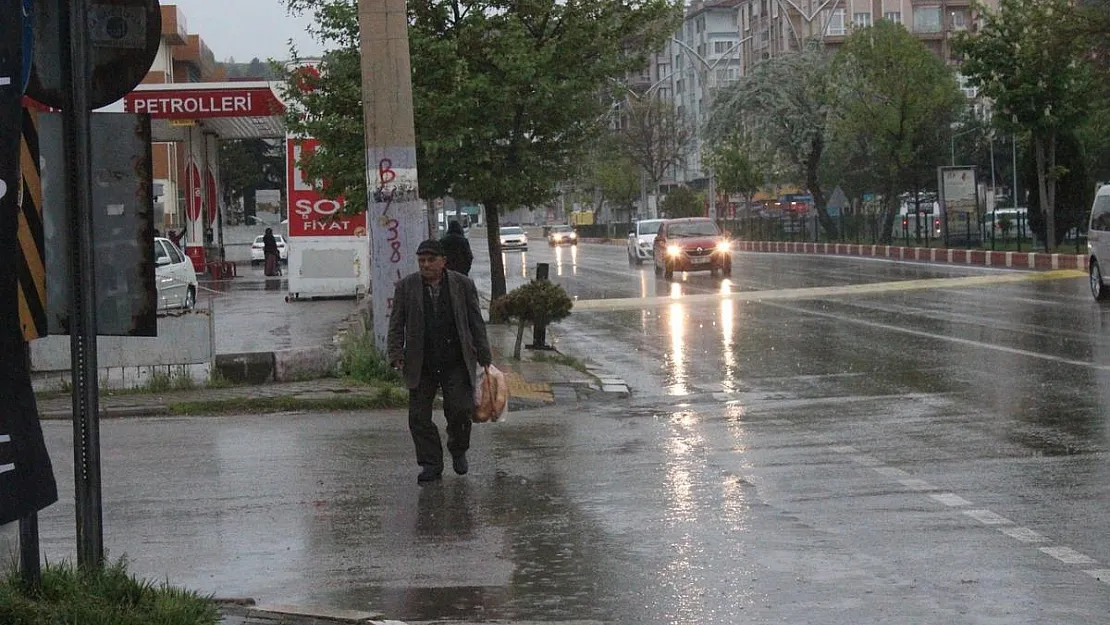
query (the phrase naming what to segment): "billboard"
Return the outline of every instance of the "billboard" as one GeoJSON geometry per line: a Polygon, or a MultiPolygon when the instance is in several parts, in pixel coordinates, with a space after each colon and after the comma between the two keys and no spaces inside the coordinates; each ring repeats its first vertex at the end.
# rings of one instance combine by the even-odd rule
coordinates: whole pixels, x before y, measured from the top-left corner
{"type": "Polygon", "coordinates": [[[287,142],[287,168],[289,197],[288,226],[289,237],[313,237],[324,236],[365,237],[367,233],[365,212],[355,215],[343,215],[344,200],[327,198],[318,190],[320,186],[317,181],[307,180],[299,164],[303,155],[310,154],[318,148],[318,140],[310,138],[289,138],[287,142]]]}
{"type": "Polygon", "coordinates": [[[961,243],[967,244],[976,243],[981,239],[978,221],[978,188],[974,167],[956,167],[938,167],[938,187],[940,191],[939,203],[941,208],[943,229],[946,244],[961,243]]]}

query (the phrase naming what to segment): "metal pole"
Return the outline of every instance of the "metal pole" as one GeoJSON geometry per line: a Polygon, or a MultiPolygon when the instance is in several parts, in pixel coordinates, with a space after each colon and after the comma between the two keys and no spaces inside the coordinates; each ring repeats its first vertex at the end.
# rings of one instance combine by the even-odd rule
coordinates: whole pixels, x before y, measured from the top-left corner
{"type": "Polygon", "coordinates": [[[69,224],[71,239],[75,247],[72,259],[72,282],[70,326],[72,357],[72,386],[77,554],[78,567],[89,569],[101,568],[103,561],[103,543],[97,361],[97,323],[91,173],[89,90],[90,60],[87,30],[88,0],[71,0],[63,11],[60,30],[63,81],[72,87],[67,91],[62,114],[66,170],[66,199],[70,209],[69,224]]]}

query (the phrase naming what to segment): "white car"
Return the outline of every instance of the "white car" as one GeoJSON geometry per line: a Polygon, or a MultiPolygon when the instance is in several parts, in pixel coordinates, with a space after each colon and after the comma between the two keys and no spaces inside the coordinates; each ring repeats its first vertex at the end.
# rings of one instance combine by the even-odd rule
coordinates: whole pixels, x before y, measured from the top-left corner
{"type": "Polygon", "coordinates": [[[628,234],[627,251],[629,261],[638,265],[653,258],[653,246],[656,235],[663,220],[658,219],[634,221],[632,231],[628,234]]]}
{"type": "Polygon", "coordinates": [[[158,310],[180,308],[188,310],[195,307],[197,295],[198,283],[191,259],[184,254],[177,246],[168,239],[158,237],[153,240],[155,270],[158,298],[158,310]]]}
{"type": "Polygon", "coordinates": [[[522,227],[516,226],[507,226],[499,228],[500,238],[500,242],[502,250],[513,249],[527,250],[528,246],[528,238],[526,233],[522,227]]]}
{"type": "Polygon", "coordinates": [[[1110,300],[1110,277],[1106,274],[1110,266],[1110,185],[1103,185],[1098,189],[1091,211],[1088,234],[1089,274],[1090,287],[1093,297],[1098,301],[1105,301],[1110,300]]]}
{"type": "MultiPolygon", "coordinates": [[[[252,266],[265,262],[263,235],[258,235],[252,244],[251,249],[251,262],[252,266]]],[[[288,261],[288,248],[285,240],[281,234],[274,234],[279,254],[279,260],[284,261],[288,261]]]]}

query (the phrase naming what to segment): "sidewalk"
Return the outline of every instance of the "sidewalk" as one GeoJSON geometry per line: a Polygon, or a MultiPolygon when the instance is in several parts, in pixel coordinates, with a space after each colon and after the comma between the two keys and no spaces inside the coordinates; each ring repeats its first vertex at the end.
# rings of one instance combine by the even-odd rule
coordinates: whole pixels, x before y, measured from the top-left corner
{"type": "MultiPolygon", "coordinates": [[[[510,388],[510,410],[520,410],[554,404],[572,404],[596,395],[628,396],[627,386],[603,384],[604,373],[561,355],[556,351],[522,349],[520,361],[511,359],[516,335],[516,326],[489,325],[487,329],[496,366],[505,372],[510,388]]],[[[141,392],[114,394],[103,392],[100,397],[99,413],[102,418],[117,418],[147,416],[161,416],[173,414],[173,406],[183,403],[230,402],[238,400],[269,400],[287,398],[294,400],[315,400],[371,398],[380,392],[379,388],[340,378],[324,377],[310,380],[239,385],[227,388],[203,388],[145,393],[141,392]]],[[[72,418],[72,399],[68,392],[46,392],[36,395],[41,419],[55,420],[72,418]]],[[[525,343],[530,342],[531,332],[526,330],[525,343]]]]}

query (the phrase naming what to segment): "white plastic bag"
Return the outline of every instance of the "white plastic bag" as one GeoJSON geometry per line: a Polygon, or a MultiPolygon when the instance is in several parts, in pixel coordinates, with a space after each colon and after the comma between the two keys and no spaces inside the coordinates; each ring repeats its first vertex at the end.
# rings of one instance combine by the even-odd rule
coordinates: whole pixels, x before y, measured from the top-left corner
{"type": "Polygon", "coordinates": [[[508,384],[504,373],[491,364],[486,368],[479,368],[475,392],[475,412],[472,420],[476,423],[495,422],[501,419],[507,408],[509,393],[508,384]]]}

